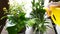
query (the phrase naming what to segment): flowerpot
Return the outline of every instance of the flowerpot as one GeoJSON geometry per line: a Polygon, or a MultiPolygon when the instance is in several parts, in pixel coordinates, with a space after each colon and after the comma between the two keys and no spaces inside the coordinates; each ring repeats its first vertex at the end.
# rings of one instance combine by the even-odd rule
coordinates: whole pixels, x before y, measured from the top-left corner
{"type": "Polygon", "coordinates": [[[18,34],[25,34],[25,32],[26,28],[22,29],[19,33],[18,31],[18,34]]]}
{"type": "Polygon", "coordinates": [[[25,34],[25,29],[26,28],[22,29],[19,33],[15,26],[11,26],[13,27],[9,27],[7,28],[8,34],[25,34]]]}
{"type": "Polygon", "coordinates": [[[33,34],[33,27],[26,27],[26,29],[25,34],[33,34]]]}
{"type": "Polygon", "coordinates": [[[25,32],[20,32],[22,33],[19,32],[18,34],[25,34],[25,32]]]}
{"type": "Polygon", "coordinates": [[[35,32],[34,30],[34,34],[43,34],[43,32],[39,31],[39,30],[38,28],[35,32]]]}
{"type": "Polygon", "coordinates": [[[42,32],[38,31],[37,30],[35,34],[44,34],[42,32]]]}

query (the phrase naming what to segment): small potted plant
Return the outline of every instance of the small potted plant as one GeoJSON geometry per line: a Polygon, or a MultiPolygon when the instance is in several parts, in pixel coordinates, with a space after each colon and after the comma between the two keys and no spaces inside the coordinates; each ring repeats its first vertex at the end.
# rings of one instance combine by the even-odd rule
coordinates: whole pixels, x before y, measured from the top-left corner
{"type": "Polygon", "coordinates": [[[15,0],[13,5],[9,4],[8,16],[7,16],[9,20],[10,21],[11,21],[10,25],[11,24],[14,26],[7,27],[8,34],[18,34],[25,33],[25,27],[26,29],[25,24],[26,24],[25,20],[26,22],[25,14],[23,10],[21,5],[20,5],[16,2],[15,3],[15,0]],[[13,25],[14,24],[16,25],[13,25]]]}
{"type": "Polygon", "coordinates": [[[45,23],[47,23],[49,22],[45,22],[44,16],[45,12],[44,8],[43,10],[43,5],[42,0],[38,0],[38,2],[37,2],[34,0],[32,2],[32,12],[30,14],[32,18],[30,18],[27,22],[27,26],[32,26],[33,28],[34,34],[36,34],[36,32],[39,32],[39,34],[44,34],[45,30],[46,32],[46,27],[45,23]]]}

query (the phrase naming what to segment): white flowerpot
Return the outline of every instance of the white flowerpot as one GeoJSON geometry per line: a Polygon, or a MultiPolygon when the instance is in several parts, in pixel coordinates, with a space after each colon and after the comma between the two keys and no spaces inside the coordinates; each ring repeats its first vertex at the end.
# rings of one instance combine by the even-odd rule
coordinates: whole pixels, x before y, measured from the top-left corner
{"type": "Polygon", "coordinates": [[[26,29],[25,34],[33,34],[33,27],[26,27],[26,29]]]}

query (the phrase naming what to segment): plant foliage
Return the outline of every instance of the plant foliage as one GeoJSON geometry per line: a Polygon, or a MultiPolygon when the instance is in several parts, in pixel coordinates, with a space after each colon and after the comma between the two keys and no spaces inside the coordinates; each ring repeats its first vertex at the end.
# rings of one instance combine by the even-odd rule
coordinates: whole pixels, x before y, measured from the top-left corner
{"type": "Polygon", "coordinates": [[[24,28],[25,30],[25,26],[26,22],[24,21],[26,21],[25,14],[23,10],[21,5],[20,5],[16,2],[14,0],[14,5],[10,5],[9,3],[9,7],[8,14],[9,12],[8,17],[9,21],[11,21],[10,25],[11,24],[16,24],[13,26],[7,27],[7,30],[9,34],[18,34],[18,32],[21,32],[24,28]]]}
{"type": "Polygon", "coordinates": [[[31,14],[30,14],[32,18],[29,20],[28,19],[28,24],[27,22],[28,26],[32,26],[36,29],[34,29],[36,33],[37,30],[41,32],[43,34],[46,30],[46,25],[43,25],[48,22],[45,22],[44,16],[45,12],[45,10],[43,8],[42,0],[38,0],[38,2],[37,2],[34,0],[32,2],[32,10],[31,14]]]}

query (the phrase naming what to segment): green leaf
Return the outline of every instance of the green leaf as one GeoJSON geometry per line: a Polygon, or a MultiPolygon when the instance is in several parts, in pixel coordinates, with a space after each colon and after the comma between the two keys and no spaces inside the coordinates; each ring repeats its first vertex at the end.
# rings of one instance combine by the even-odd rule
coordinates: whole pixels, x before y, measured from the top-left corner
{"type": "Polygon", "coordinates": [[[27,21],[27,26],[33,26],[35,23],[35,19],[31,19],[27,21]]]}

